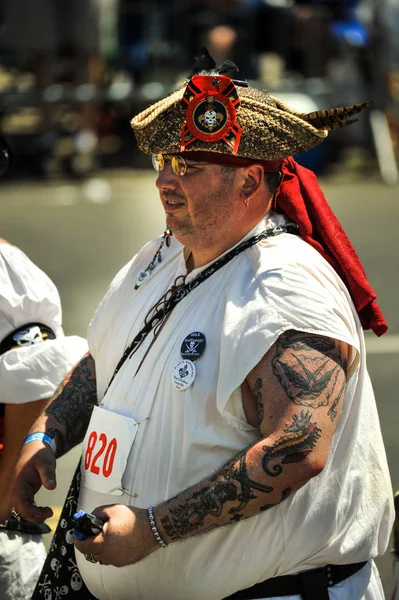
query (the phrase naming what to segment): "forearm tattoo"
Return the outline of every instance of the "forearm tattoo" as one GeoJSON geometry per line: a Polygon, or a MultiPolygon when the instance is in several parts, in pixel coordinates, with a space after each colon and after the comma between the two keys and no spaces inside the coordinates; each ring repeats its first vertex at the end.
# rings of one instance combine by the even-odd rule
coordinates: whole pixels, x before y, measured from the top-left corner
{"type": "MultiPolygon", "coordinates": [[[[255,480],[248,475],[248,448],[237,457],[228,463],[208,479],[208,484],[196,491],[185,502],[177,503],[174,498],[169,502],[168,513],[161,518],[161,523],[167,535],[173,540],[181,539],[198,531],[203,532],[207,530],[205,523],[207,516],[220,517],[227,507],[227,522],[239,521],[261,511],[268,510],[288,497],[292,489],[288,487],[282,490],[280,499],[274,502],[259,505],[259,498],[263,494],[269,494],[275,490],[273,486],[255,480]]],[[[299,417],[294,415],[290,426],[284,430],[284,434],[272,444],[262,446],[260,460],[263,472],[270,477],[275,477],[281,474],[283,470],[283,465],[302,461],[314,449],[322,431],[311,420],[311,412],[303,410],[299,417]]]]}
{"type": "Polygon", "coordinates": [[[337,407],[345,391],[347,366],[347,361],[342,355],[341,343],[330,338],[293,331],[288,331],[280,336],[276,344],[276,351],[272,361],[273,372],[291,400],[298,405],[315,408],[329,406],[328,415],[332,421],[337,417],[337,407]]]}
{"type": "Polygon", "coordinates": [[[45,414],[55,420],[62,426],[61,430],[56,427],[50,427],[45,431],[55,439],[57,447],[57,457],[64,454],[83,440],[93,409],[97,402],[96,376],[94,359],[88,353],[71,372],[59,387],[51,403],[45,410],[45,414]]]}

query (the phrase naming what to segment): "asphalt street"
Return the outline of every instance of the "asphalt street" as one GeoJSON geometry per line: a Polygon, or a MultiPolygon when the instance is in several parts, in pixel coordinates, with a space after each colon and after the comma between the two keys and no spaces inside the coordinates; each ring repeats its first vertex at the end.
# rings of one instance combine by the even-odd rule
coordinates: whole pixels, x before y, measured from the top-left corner
{"type": "MultiPolygon", "coordinates": [[[[155,185],[155,173],[150,170],[121,170],[101,174],[85,182],[62,180],[46,182],[0,182],[0,236],[17,245],[54,280],[59,290],[63,305],[65,334],[86,336],[87,325],[114,275],[135,253],[145,242],[163,232],[164,220],[155,185]]],[[[379,301],[389,325],[389,333],[380,340],[368,332],[366,336],[368,351],[368,364],[375,391],[394,490],[399,488],[398,384],[399,322],[398,300],[399,296],[398,260],[399,254],[399,189],[387,187],[374,178],[342,178],[320,180],[326,196],[361,258],[370,281],[378,293],[379,301]]],[[[38,500],[54,507],[57,515],[62,503],[79,453],[75,450],[59,461],[58,472],[59,485],[56,492],[38,494],[38,500]]],[[[385,556],[377,560],[386,590],[388,590],[391,574],[391,557],[388,551],[385,556]]]]}

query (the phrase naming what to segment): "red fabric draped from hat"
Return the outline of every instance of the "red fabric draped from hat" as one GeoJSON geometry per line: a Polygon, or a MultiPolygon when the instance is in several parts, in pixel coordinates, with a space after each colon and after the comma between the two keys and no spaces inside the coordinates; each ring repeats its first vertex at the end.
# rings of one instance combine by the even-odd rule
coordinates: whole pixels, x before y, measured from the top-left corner
{"type": "MultiPolygon", "coordinates": [[[[273,208],[276,212],[283,212],[290,220],[298,225],[301,237],[318,251],[333,267],[345,283],[349,291],[358,313],[363,329],[372,329],[377,336],[383,335],[388,328],[379,306],[376,301],[376,295],[369,283],[364,270],[352,245],[328,204],[313,172],[299,165],[291,156],[285,159],[281,166],[283,177],[279,188],[275,196],[273,208]]],[[[265,171],[269,170],[265,163],[265,171]]]]}

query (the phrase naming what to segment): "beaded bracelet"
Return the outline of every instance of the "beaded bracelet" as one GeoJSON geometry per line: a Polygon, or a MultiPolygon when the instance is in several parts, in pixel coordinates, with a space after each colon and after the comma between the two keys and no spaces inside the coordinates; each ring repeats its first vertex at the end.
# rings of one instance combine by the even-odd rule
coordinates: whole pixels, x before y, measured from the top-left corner
{"type": "Polygon", "coordinates": [[[164,542],[160,535],[155,523],[154,514],[153,512],[154,508],[151,504],[148,508],[148,516],[151,529],[157,541],[162,547],[162,548],[167,549],[168,545],[164,542]]]}

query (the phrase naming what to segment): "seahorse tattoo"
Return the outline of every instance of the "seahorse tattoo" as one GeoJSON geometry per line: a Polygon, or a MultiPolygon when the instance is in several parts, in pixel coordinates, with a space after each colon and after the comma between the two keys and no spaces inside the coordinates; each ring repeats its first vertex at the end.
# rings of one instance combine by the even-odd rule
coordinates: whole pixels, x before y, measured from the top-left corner
{"type": "MultiPolygon", "coordinates": [[[[205,520],[207,516],[220,517],[227,503],[231,505],[227,512],[230,521],[239,521],[251,516],[254,512],[245,510],[250,503],[258,498],[259,493],[269,494],[275,489],[271,486],[253,479],[248,475],[247,459],[249,449],[245,449],[239,456],[228,463],[208,479],[208,484],[191,495],[187,500],[173,507],[174,499],[169,500],[169,512],[160,519],[166,533],[172,540],[180,539],[199,530],[206,531],[205,520]]],[[[313,450],[322,431],[311,420],[311,411],[302,410],[300,417],[294,414],[292,424],[284,430],[284,435],[277,440],[274,444],[262,446],[263,455],[261,459],[261,467],[268,476],[277,477],[283,470],[282,465],[301,461],[313,450]],[[271,468],[269,464],[274,461],[280,461],[271,468]]],[[[292,488],[285,488],[281,493],[281,499],[275,502],[265,504],[257,508],[258,511],[265,511],[282,502],[291,492],[292,488]]]]}
{"type": "Polygon", "coordinates": [[[293,424],[284,430],[285,435],[279,439],[276,443],[271,446],[263,445],[264,455],[262,461],[262,467],[266,474],[274,477],[280,475],[283,469],[281,465],[302,461],[312,451],[320,437],[321,431],[315,424],[311,422],[311,415],[310,411],[302,411],[300,417],[293,415],[293,424]],[[270,470],[269,465],[272,461],[281,458],[281,464],[276,464],[270,470]]]}
{"type": "Polygon", "coordinates": [[[341,343],[330,338],[293,331],[289,331],[282,334],[276,344],[276,353],[272,360],[273,372],[286,392],[288,396],[295,404],[315,408],[327,406],[331,399],[332,405],[327,413],[332,422],[338,414],[336,408],[345,391],[346,377],[341,375],[347,371],[347,361],[342,359],[342,352],[341,343]]]}

